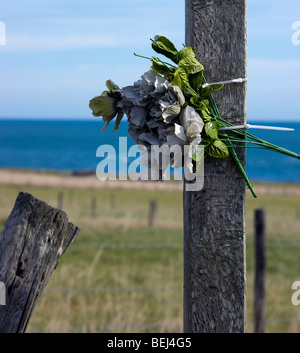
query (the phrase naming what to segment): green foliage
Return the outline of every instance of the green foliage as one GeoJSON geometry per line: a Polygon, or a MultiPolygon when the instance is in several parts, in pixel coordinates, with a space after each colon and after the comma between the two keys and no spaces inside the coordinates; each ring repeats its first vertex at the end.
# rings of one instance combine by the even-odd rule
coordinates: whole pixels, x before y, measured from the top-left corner
{"type": "MultiPolygon", "coordinates": [[[[204,133],[205,131],[205,139],[203,143],[205,147],[205,154],[215,158],[229,158],[229,151],[225,143],[218,139],[218,131],[221,126],[212,113],[213,108],[210,104],[210,97],[212,93],[222,88],[224,84],[212,84],[202,88],[204,77],[204,67],[196,58],[196,50],[192,47],[185,47],[178,52],[173,43],[163,36],[155,36],[155,40],[152,44],[152,48],[157,52],[162,54],[176,63],[178,67],[165,63],[156,58],[152,58],[152,67],[154,71],[171,79],[173,85],[178,86],[182,91],[190,94],[189,104],[198,112],[205,124],[204,133]]],[[[193,158],[196,162],[200,157],[195,153],[193,158]]]]}
{"type": "Polygon", "coordinates": [[[204,122],[204,123],[209,122],[212,118],[211,112],[210,111],[208,107],[204,107],[206,108],[200,110],[199,113],[201,117],[204,122]]]}
{"type": "MultiPolygon", "coordinates": [[[[205,147],[205,154],[217,158],[226,158],[230,155],[235,163],[254,197],[256,196],[245,170],[235,150],[236,147],[244,147],[245,138],[248,138],[247,142],[253,143],[252,147],[262,148],[281,153],[295,158],[300,159],[300,155],[293,152],[270,143],[248,133],[235,129],[228,133],[222,133],[223,140],[221,141],[218,136],[218,132],[221,126],[230,126],[231,124],[221,117],[212,94],[223,87],[222,83],[207,84],[204,75],[204,66],[196,59],[196,48],[184,46],[179,52],[169,39],[163,36],[155,35],[152,45],[153,50],[173,61],[177,66],[161,60],[155,57],[150,58],[142,56],[141,57],[152,60],[152,70],[168,79],[172,83],[174,91],[173,93],[177,96],[180,103],[173,106],[164,113],[164,117],[165,122],[172,122],[181,112],[182,107],[186,108],[187,105],[194,108],[193,111],[199,113],[194,115],[200,120],[202,119],[205,125],[204,131],[202,131],[203,124],[201,120],[201,129],[198,128],[197,134],[203,133],[202,143],[205,147]],[[236,146],[232,143],[237,141],[243,143],[236,146]],[[180,94],[176,93],[180,90],[180,94]]],[[[118,128],[121,120],[124,114],[118,106],[118,102],[121,98],[121,90],[113,81],[109,80],[105,82],[109,91],[104,91],[101,96],[96,97],[90,101],[90,107],[93,111],[93,116],[103,116],[103,120],[106,124],[103,129],[104,131],[111,120],[117,115],[114,131],[118,128]]],[[[189,134],[188,130],[185,126],[187,136],[189,134]]]]}
{"type": "Polygon", "coordinates": [[[117,85],[111,80],[107,80],[105,83],[107,88],[108,88],[109,91],[116,92],[120,92],[121,90],[118,85],[117,85]]]}
{"type": "Polygon", "coordinates": [[[120,112],[120,110],[117,115],[115,125],[113,131],[114,132],[118,129],[121,121],[124,115],[124,112],[120,112]]]}
{"type": "Polygon", "coordinates": [[[211,143],[207,144],[205,148],[205,152],[210,156],[216,158],[228,158],[229,156],[229,152],[227,147],[224,142],[223,142],[220,140],[213,140],[211,143]]]}
{"type": "Polygon", "coordinates": [[[90,100],[90,102],[89,106],[92,111],[94,116],[102,116],[103,118],[104,123],[113,119],[117,112],[116,100],[112,97],[109,96],[106,91],[104,91],[101,96],[96,97],[90,100]]]}
{"type": "Polygon", "coordinates": [[[222,84],[211,84],[203,88],[200,92],[200,96],[204,99],[208,98],[212,93],[220,89],[225,85],[222,84]]]}
{"type": "Polygon", "coordinates": [[[192,159],[196,162],[201,163],[205,155],[204,152],[203,148],[197,148],[195,153],[192,155],[192,159]]]}
{"type": "Polygon", "coordinates": [[[161,54],[162,54],[173,61],[173,62],[177,63],[177,56],[178,52],[174,45],[170,40],[163,36],[156,35],[152,44],[152,49],[161,54]]]}
{"type": "Polygon", "coordinates": [[[177,55],[177,62],[179,62],[183,59],[187,57],[196,57],[196,49],[193,47],[185,47],[179,51],[177,55]]]}
{"type": "Polygon", "coordinates": [[[184,69],[188,75],[191,74],[195,74],[204,70],[203,66],[199,63],[199,61],[193,56],[188,56],[179,61],[178,66],[184,69]]]}
{"type": "Polygon", "coordinates": [[[164,36],[154,36],[155,39],[152,44],[152,48],[157,52],[164,55],[178,65],[178,67],[174,67],[171,65],[163,62],[159,62],[157,58],[152,58],[152,68],[155,72],[167,77],[184,92],[189,86],[194,90],[196,94],[199,92],[203,79],[204,66],[196,59],[196,49],[192,47],[184,47],[178,52],[173,43],[164,36]]]}
{"type": "Polygon", "coordinates": [[[190,85],[195,92],[199,92],[201,86],[203,81],[204,71],[204,69],[194,74],[190,74],[189,77],[190,85]]]}
{"type": "Polygon", "coordinates": [[[188,84],[189,86],[188,76],[185,70],[184,69],[179,67],[179,68],[176,69],[173,75],[173,81],[172,79],[173,85],[174,85],[178,86],[183,92],[185,88],[188,84]]]}
{"type": "Polygon", "coordinates": [[[195,109],[200,115],[202,119],[204,122],[205,123],[209,122],[212,118],[212,114],[209,108],[209,101],[207,100],[201,100],[201,99],[196,97],[192,97],[190,100],[190,102],[195,109]]]}
{"type": "Polygon", "coordinates": [[[112,119],[116,118],[115,125],[113,131],[115,132],[119,127],[119,125],[124,115],[124,112],[120,110],[117,106],[117,104],[120,99],[120,93],[121,89],[111,80],[107,80],[105,83],[109,91],[103,91],[101,95],[94,98],[90,100],[89,104],[89,108],[93,111],[93,116],[102,116],[104,122],[106,123],[102,129],[103,133],[105,131],[109,124],[112,119]]]}
{"type": "Polygon", "coordinates": [[[157,59],[153,58],[152,59],[152,65],[151,69],[157,73],[158,74],[160,74],[166,77],[171,79],[172,78],[172,74],[170,69],[166,64],[160,63],[157,59]]]}
{"type": "Polygon", "coordinates": [[[205,131],[206,135],[212,139],[218,139],[218,131],[220,127],[221,127],[219,123],[215,121],[209,121],[209,122],[205,124],[205,131]]]}

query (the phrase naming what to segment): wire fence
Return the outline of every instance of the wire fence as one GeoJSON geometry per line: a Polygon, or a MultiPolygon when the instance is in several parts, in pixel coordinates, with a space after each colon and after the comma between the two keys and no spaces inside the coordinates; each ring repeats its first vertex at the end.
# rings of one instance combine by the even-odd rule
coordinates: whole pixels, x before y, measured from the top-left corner
{"type": "MultiPolygon", "coordinates": [[[[99,247],[108,248],[113,248],[111,249],[119,248],[144,249],[167,248],[176,248],[180,249],[184,247],[182,243],[113,243],[91,242],[79,242],[71,245],[73,247],[88,247],[95,248],[99,247]]],[[[295,248],[300,247],[300,243],[281,243],[267,242],[267,248],[295,248]]],[[[254,246],[252,243],[246,246],[254,246]]]]}
{"type": "MultiPolygon", "coordinates": [[[[175,292],[183,292],[183,284],[179,283],[175,285],[141,286],[107,287],[88,287],[84,288],[80,287],[69,288],[57,287],[46,287],[45,294],[77,295],[81,293],[84,294],[107,294],[136,293],[150,293],[175,292]]],[[[92,325],[73,326],[54,329],[52,331],[63,332],[103,332],[131,332],[137,330],[141,331],[146,330],[157,330],[167,326],[169,330],[182,332],[182,322],[181,318],[176,321],[165,319],[167,320],[146,323],[142,322],[133,324],[124,324],[92,325]]],[[[70,246],[77,249],[86,248],[121,249],[125,251],[128,249],[134,249],[138,251],[144,249],[156,251],[156,249],[183,249],[183,243],[128,243],[88,242],[75,242],[70,246]]],[[[266,317],[266,322],[276,324],[300,324],[300,315],[295,311],[293,316],[288,317],[284,316],[280,317],[269,314],[266,317]]],[[[290,296],[293,294],[290,281],[276,284],[272,283],[266,285],[266,290],[274,293],[274,291],[284,291],[290,296]]],[[[280,248],[287,249],[300,247],[300,243],[291,243],[287,244],[283,243],[267,242],[267,248],[280,248]]],[[[51,330],[37,329],[34,332],[51,332],[51,330]]],[[[254,247],[254,244],[249,244],[250,247],[254,247]]]]}
{"type": "Polygon", "coordinates": [[[144,286],[136,287],[120,287],[116,288],[114,287],[108,288],[76,288],[51,288],[51,287],[45,290],[45,293],[60,293],[64,294],[77,293],[109,293],[132,292],[153,292],[172,291],[176,291],[183,290],[183,286],[177,285],[179,286],[172,286],[142,287],[144,286]]]}
{"type": "MultiPolygon", "coordinates": [[[[64,287],[63,283],[57,286],[50,283],[45,289],[43,296],[57,294],[63,297],[68,295],[72,296],[72,301],[76,301],[79,294],[100,296],[105,295],[120,296],[122,300],[127,293],[148,293],[150,298],[156,294],[164,293],[173,294],[183,293],[183,282],[173,280],[169,282],[168,275],[164,273],[161,278],[159,286],[156,281],[152,286],[149,281],[138,286],[138,281],[133,285],[120,285],[112,286],[107,282],[101,287],[94,283],[85,287],[75,286],[64,287]]],[[[84,237],[77,240],[70,246],[68,252],[73,249],[78,252],[78,260],[80,260],[81,252],[87,249],[110,249],[110,254],[113,262],[122,268],[126,261],[125,255],[120,262],[118,256],[127,250],[132,250],[130,259],[133,263],[135,254],[139,254],[144,250],[149,250],[148,255],[158,256],[160,249],[179,250],[172,252],[180,254],[183,250],[183,243],[176,241],[168,242],[170,238],[161,237],[161,243],[144,237],[142,242],[128,236],[129,242],[123,241],[124,238],[119,238],[114,243],[114,239],[102,238],[106,241],[84,241],[84,237]]],[[[67,325],[55,328],[48,327],[44,329],[37,324],[34,328],[34,332],[82,332],[109,331],[113,332],[143,330],[161,330],[167,327],[175,331],[182,331],[182,320],[180,316],[176,321],[173,317],[166,317],[161,320],[149,319],[151,322],[141,322],[131,323],[110,324],[108,319],[107,324],[94,325],[90,324],[76,325],[67,325]]],[[[283,305],[289,306],[289,311],[285,312],[279,310],[272,314],[272,307],[266,315],[266,323],[290,324],[294,323],[300,326],[300,307],[296,307],[291,304],[292,288],[291,290],[292,281],[287,280],[283,283],[269,282],[267,270],[267,302],[272,299],[272,305],[277,308],[283,305]],[[278,302],[273,298],[276,291],[284,293],[278,302]]],[[[62,208],[70,208],[75,215],[85,211],[84,216],[92,222],[96,219],[101,225],[101,219],[105,221],[106,214],[113,220],[116,214],[121,213],[118,201],[113,193],[108,199],[104,210],[105,214],[101,214],[101,202],[96,202],[94,198],[79,207],[76,201],[74,192],[69,198],[60,195],[56,204],[62,208]]],[[[286,255],[294,249],[300,249],[300,242],[287,240],[288,242],[268,240],[266,246],[271,255],[281,248],[286,255]]],[[[162,221],[158,212],[151,211],[150,202],[143,205],[144,218],[139,220],[137,215],[131,220],[143,222],[143,225],[154,228],[156,224],[162,221]]],[[[254,244],[251,238],[247,246],[247,252],[254,253],[254,244]]],[[[299,208],[297,205],[293,217],[300,218],[299,208]]],[[[248,295],[252,301],[253,293],[248,291],[248,295]]],[[[278,271],[288,272],[283,266],[278,271]]],[[[178,268],[184,264],[178,263],[178,268]]],[[[300,271],[299,277],[293,280],[300,280],[300,271]]],[[[290,261],[286,266],[291,266],[290,261]]],[[[108,268],[111,264],[105,264],[108,268]]],[[[127,306],[126,301],[122,305],[127,306]]],[[[102,239],[97,237],[91,239],[102,239]]],[[[275,270],[270,268],[270,272],[275,270]]],[[[179,306],[183,304],[180,301],[179,306]]],[[[252,286],[252,278],[250,280],[252,286]]]]}
{"type": "Polygon", "coordinates": [[[132,249],[153,249],[172,248],[179,249],[183,248],[183,244],[177,243],[169,243],[171,244],[165,243],[108,243],[94,242],[86,243],[82,242],[84,243],[76,243],[72,244],[72,246],[77,247],[106,248],[117,249],[127,248],[132,249]]]}

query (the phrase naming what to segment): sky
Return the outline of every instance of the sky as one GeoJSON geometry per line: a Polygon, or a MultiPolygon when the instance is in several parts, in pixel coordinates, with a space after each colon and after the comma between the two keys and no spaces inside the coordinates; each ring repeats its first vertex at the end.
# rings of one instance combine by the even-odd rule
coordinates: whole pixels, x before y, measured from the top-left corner
{"type": "MultiPolygon", "coordinates": [[[[152,55],[150,38],[160,34],[170,38],[179,49],[185,41],[185,0],[67,0],[11,0],[0,2],[0,44],[5,40],[5,44],[0,46],[0,118],[75,119],[94,120],[88,105],[90,99],[99,94],[105,89],[105,81],[110,78],[121,87],[131,84],[139,78],[150,66],[148,61],[134,56],[134,52],[144,55],[152,55]]],[[[300,121],[300,0],[248,0],[247,14],[248,28],[248,121],[300,121]]]]}

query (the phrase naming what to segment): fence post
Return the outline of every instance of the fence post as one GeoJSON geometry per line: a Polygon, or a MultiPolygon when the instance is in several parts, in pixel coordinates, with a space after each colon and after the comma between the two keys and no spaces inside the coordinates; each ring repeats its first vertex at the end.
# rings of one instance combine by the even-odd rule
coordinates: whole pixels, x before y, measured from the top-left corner
{"type": "Polygon", "coordinates": [[[113,210],[115,207],[115,196],[116,195],[112,194],[110,196],[110,205],[113,210]]]}
{"type": "Polygon", "coordinates": [[[71,207],[73,204],[73,190],[70,190],[69,193],[68,202],[71,207]]]}
{"type": "Polygon", "coordinates": [[[0,305],[6,305],[6,288],[5,283],[0,281],[0,305]]]}
{"type": "Polygon", "coordinates": [[[58,209],[62,209],[63,207],[63,200],[64,196],[63,192],[59,192],[58,195],[58,203],[57,207],[58,209]]]}
{"type": "Polygon", "coordinates": [[[154,223],[154,220],[156,216],[157,210],[157,202],[154,200],[150,200],[149,204],[149,208],[148,223],[149,227],[152,227],[154,223]]]}
{"type": "Polygon", "coordinates": [[[265,215],[265,211],[262,209],[256,209],[255,212],[255,277],[254,300],[254,329],[255,333],[265,333],[265,307],[266,287],[265,283],[266,273],[266,248],[265,215]]]}
{"type": "Polygon", "coordinates": [[[91,217],[94,218],[96,217],[96,208],[97,200],[96,198],[92,198],[91,203],[91,217]]]}
{"type": "MultiPolygon", "coordinates": [[[[200,191],[184,191],[184,332],[244,332],[245,328],[245,219],[244,215],[245,199],[245,184],[233,160],[230,158],[225,160],[206,159],[204,167],[204,188],[200,191]]],[[[194,46],[197,50],[197,58],[204,65],[206,79],[210,82],[220,81],[242,77],[246,77],[246,0],[225,0],[221,1],[201,0],[186,0],[186,46],[194,46]]],[[[246,88],[245,84],[226,86],[214,94],[221,116],[233,124],[244,124],[246,119],[246,88]]],[[[242,163],[245,164],[245,152],[243,148],[236,151],[242,163]]]]}
{"type": "Polygon", "coordinates": [[[0,281],[4,283],[6,288],[6,305],[0,306],[0,333],[19,333],[25,331],[37,300],[38,300],[59,260],[68,247],[79,232],[79,228],[68,222],[67,215],[62,211],[51,207],[44,202],[27,193],[20,193],[16,200],[14,207],[10,215],[0,236],[0,281]]]}

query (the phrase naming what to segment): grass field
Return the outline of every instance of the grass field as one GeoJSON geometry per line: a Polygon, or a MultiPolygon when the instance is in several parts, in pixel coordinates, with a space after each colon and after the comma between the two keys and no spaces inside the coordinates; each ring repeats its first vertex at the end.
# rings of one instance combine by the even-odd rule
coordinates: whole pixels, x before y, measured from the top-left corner
{"type": "MultiPolygon", "coordinates": [[[[71,222],[82,228],[79,235],[61,259],[35,309],[28,328],[28,332],[182,332],[183,274],[183,263],[182,196],[181,192],[117,190],[87,190],[38,187],[0,186],[0,231],[3,227],[20,190],[29,192],[53,206],[58,206],[58,193],[63,192],[62,208],[66,211],[71,222]],[[158,208],[153,228],[148,225],[149,200],[156,200],[158,208]],[[96,201],[96,216],[91,212],[91,204],[96,201]]],[[[260,195],[257,200],[247,195],[246,210],[247,252],[247,331],[252,333],[253,281],[254,251],[253,242],[253,213],[256,208],[266,209],[267,225],[267,294],[266,327],[267,332],[300,332],[300,307],[291,304],[291,283],[300,279],[300,197],[271,194],[260,195]]]]}

